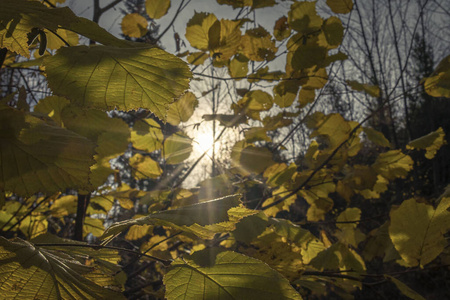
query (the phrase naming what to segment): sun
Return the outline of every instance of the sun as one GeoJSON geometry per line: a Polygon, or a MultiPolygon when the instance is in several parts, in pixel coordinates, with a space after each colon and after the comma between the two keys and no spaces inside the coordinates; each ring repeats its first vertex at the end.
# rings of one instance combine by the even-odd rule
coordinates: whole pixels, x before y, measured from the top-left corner
{"type": "Polygon", "coordinates": [[[208,130],[200,130],[196,132],[195,133],[193,145],[193,149],[196,153],[201,154],[203,154],[206,150],[208,155],[211,155],[213,150],[214,139],[212,133],[212,131],[208,130]]]}

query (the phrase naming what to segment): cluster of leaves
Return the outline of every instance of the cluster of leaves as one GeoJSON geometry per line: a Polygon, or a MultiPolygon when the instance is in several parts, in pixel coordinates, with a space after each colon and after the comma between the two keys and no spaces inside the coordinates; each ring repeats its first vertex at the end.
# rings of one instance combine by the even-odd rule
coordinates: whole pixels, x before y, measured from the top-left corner
{"type": "MultiPolygon", "coordinates": [[[[196,12],[186,25],[186,39],[196,51],[174,55],[154,46],[118,39],[93,22],[77,16],[68,8],[51,8],[37,1],[17,0],[0,0],[0,47],[6,49],[5,64],[11,68],[36,66],[46,77],[54,96],[43,98],[31,109],[24,89],[1,100],[0,187],[2,202],[0,225],[5,235],[17,236],[11,239],[0,238],[0,289],[6,298],[93,299],[112,297],[119,300],[127,276],[118,265],[126,248],[107,246],[119,236],[129,241],[140,241],[140,251],[127,250],[138,258],[154,262],[150,280],[165,283],[147,286],[143,292],[168,299],[301,299],[301,294],[320,297],[332,294],[349,297],[370,278],[390,280],[407,296],[417,300],[422,297],[396,278],[385,274],[368,274],[367,264],[380,256],[384,263],[412,269],[437,263],[448,245],[445,235],[450,228],[450,196],[447,192],[437,199],[408,198],[391,208],[389,216],[369,232],[360,226],[366,213],[358,207],[357,202],[378,200],[395,181],[407,177],[414,163],[408,151],[424,151],[427,159],[432,159],[445,141],[442,128],[410,143],[406,149],[393,149],[383,134],[361,123],[346,120],[339,114],[312,113],[305,121],[310,131],[311,142],[304,158],[290,164],[277,160],[273,155],[282,145],[274,145],[269,133],[290,126],[302,109],[315,100],[315,94],[328,83],[327,66],[338,60],[346,59],[346,55],[336,50],[342,41],[344,29],[339,17],[322,18],[316,11],[316,2],[293,2],[288,15],[276,21],[272,33],[260,26],[241,31],[248,19],[220,20],[211,13],[196,12]],[[204,120],[218,120],[226,128],[249,122],[254,124],[232,149],[230,170],[202,182],[200,190],[171,187],[163,181],[152,191],[137,190],[123,183],[116,189],[102,186],[112,173],[110,161],[133,147],[129,165],[136,180],[149,178],[159,180],[165,176],[163,165],[177,165],[189,158],[193,141],[182,130],[167,134],[158,120],[176,126],[190,119],[198,102],[194,94],[186,91],[193,76],[189,68],[207,63],[228,70],[231,80],[248,80],[249,88],[242,91],[240,100],[230,106],[231,114],[205,115],[204,120]],[[104,242],[96,245],[59,238],[64,232],[80,204],[80,197],[66,192],[75,189],[79,195],[91,194],[84,221],[84,236],[91,234],[104,242]],[[107,212],[117,205],[126,210],[146,208],[146,214],[112,224],[105,230],[107,212]],[[152,113],[155,118],[138,118],[131,127],[122,120],[107,115],[113,109],[127,111],[141,109],[152,113]],[[286,44],[285,72],[270,72],[267,64],[278,56],[280,45],[286,44]],[[305,208],[303,219],[293,222],[281,217],[294,211],[302,202],[305,208]],[[358,163],[368,144],[379,150],[369,163],[358,163]],[[250,85],[262,81],[276,82],[272,92],[250,85]],[[78,34],[98,44],[89,46],[79,45],[78,34]],[[324,229],[320,223],[332,219],[333,229],[324,229]],[[260,67],[250,74],[249,63],[261,62],[260,67]],[[16,55],[35,59],[25,62],[14,62],[16,55]],[[264,189],[255,201],[250,191],[264,189]],[[343,199],[345,204],[334,209],[336,199],[343,199]],[[305,223],[320,225],[306,230],[305,223]]],[[[432,96],[448,97],[449,60],[448,56],[425,82],[425,90],[432,96]]],[[[124,16],[122,24],[123,33],[131,38],[146,35],[147,19],[137,14],[124,16]]],[[[146,0],[147,15],[154,19],[164,16],[170,8],[169,0],[146,0]]],[[[221,4],[252,10],[273,6],[275,1],[217,1],[221,4]]],[[[337,14],[349,14],[353,5],[351,0],[328,0],[329,9],[337,14]]],[[[349,88],[377,97],[381,94],[379,87],[348,81],[349,88]]]]}

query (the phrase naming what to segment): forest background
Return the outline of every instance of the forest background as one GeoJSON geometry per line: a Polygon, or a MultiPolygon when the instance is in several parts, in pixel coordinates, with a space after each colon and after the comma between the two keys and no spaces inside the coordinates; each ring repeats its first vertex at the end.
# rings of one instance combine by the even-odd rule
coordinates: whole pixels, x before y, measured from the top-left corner
{"type": "Polygon", "coordinates": [[[192,8],[201,2],[156,0],[91,1],[91,21],[74,15],[62,1],[2,1],[0,14],[1,80],[1,167],[0,188],[2,192],[0,289],[9,297],[62,299],[121,297],[133,299],[199,299],[267,299],[382,298],[443,299],[450,287],[448,233],[450,226],[449,197],[450,150],[444,138],[449,131],[449,12],[445,1],[271,1],[220,1],[213,5],[201,5],[202,12],[192,8]],[[115,37],[97,25],[109,14],[120,20],[120,28],[110,27],[115,37]]]}

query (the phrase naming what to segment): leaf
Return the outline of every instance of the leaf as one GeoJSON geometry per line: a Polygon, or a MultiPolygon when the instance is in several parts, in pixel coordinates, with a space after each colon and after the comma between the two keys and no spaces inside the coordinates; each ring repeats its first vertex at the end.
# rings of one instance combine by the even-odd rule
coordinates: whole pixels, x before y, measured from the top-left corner
{"type": "Polygon", "coordinates": [[[239,164],[241,168],[248,172],[258,174],[264,171],[266,168],[275,163],[272,159],[273,153],[269,149],[260,147],[248,146],[242,150],[240,157],[239,164]]]}
{"type": "Polygon", "coordinates": [[[428,159],[433,159],[437,152],[445,143],[444,136],[445,138],[445,133],[441,127],[435,131],[430,133],[429,134],[414,140],[409,143],[406,147],[408,149],[426,149],[425,157],[428,159]]]}
{"type": "Polygon", "coordinates": [[[239,48],[241,39],[241,33],[240,28],[244,20],[239,20],[235,21],[231,20],[221,19],[220,21],[216,21],[211,27],[208,33],[209,42],[208,47],[213,58],[215,58],[214,62],[225,62],[234,55],[236,54],[239,48]]]}
{"type": "Polygon", "coordinates": [[[344,33],[344,29],[341,21],[339,18],[332,16],[325,21],[322,27],[322,29],[326,39],[328,48],[331,49],[337,48],[341,43],[343,38],[344,33]]]}
{"type": "Polygon", "coordinates": [[[187,136],[186,134],[178,132],[179,133],[175,133],[165,140],[163,149],[164,157],[166,164],[180,164],[189,157],[192,151],[192,139],[187,136]]]}
{"type": "Polygon", "coordinates": [[[207,53],[203,52],[193,52],[195,53],[190,53],[187,58],[188,63],[195,65],[199,65],[203,64],[205,60],[209,57],[207,53]]]}
{"type": "Polygon", "coordinates": [[[147,28],[148,24],[146,19],[144,17],[137,13],[133,13],[131,14],[127,14],[127,15],[123,17],[121,25],[122,31],[124,35],[135,38],[139,38],[143,36],[148,32],[147,28]]]}
{"type": "Polygon", "coordinates": [[[239,207],[239,195],[232,195],[217,199],[186,206],[171,210],[156,212],[145,217],[132,220],[128,220],[116,223],[110,226],[103,235],[102,239],[121,232],[133,225],[162,225],[193,233],[203,238],[212,238],[216,232],[232,231],[236,223],[242,218],[256,213],[256,211],[246,209],[239,207]]]}
{"type": "Polygon", "coordinates": [[[292,80],[283,80],[285,81],[280,81],[273,89],[274,97],[274,101],[278,106],[282,108],[289,107],[294,101],[297,97],[297,94],[300,87],[299,82],[292,80]]]}
{"type": "Polygon", "coordinates": [[[290,36],[291,32],[291,30],[289,26],[287,17],[285,16],[283,16],[276,21],[274,27],[274,36],[277,41],[281,41],[290,36]]]}
{"type": "Polygon", "coordinates": [[[53,217],[60,218],[73,214],[75,214],[77,210],[77,196],[73,195],[67,195],[59,198],[54,201],[50,208],[50,212],[53,217]]]}
{"type": "Polygon", "coordinates": [[[191,73],[185,63],[175,56],[157,48],[118,48],[106,46],[87,47],[82,46],[58,49],[57,54],[46,58],[44,62],[48,76],[49,85],[55,94],[69,98],[75,104],[89,108],[96,108],[105,110],[114,109],[128,110],[142,108],[151,110],[159,118],[165,121],[168,105],[187,88],[191,73]]]}
{"type": "Polygon", "coordinates": [[[89,217],[86,217],[84,221],[83,227],[84,237],[88,234],[91,233],[93,236],[98,237],[102,235],[105,229],[103,224],[103,220],[89,217]]]}
{"type": "Polygon", "coordinates": [[[63,47],[68,46],[60,39],[64,39],[70,46],[74,46],[78,45],[79,41],[79,35],[74,32],[68,30],[62,29],[57,29],[56,32],[61,38],[57,36],[53,33],[47,30],[43,30],[46,34],[47,38],[47,49],[55,50],[60,48],[63,47]]]}
{"type": "Polygon", "coordinates": [[[151,19],[159,19],[165,15],[167,14],[169,7],[170,9],[171,4],[170,0],[146,0],[145,5],[147,14],[148,14],[151,19]]]}
{"type": "Polygon", "coordinates": [[[366,268],[363,260],[354,250],[350,248],[346,245],[338,242],[332,245],[328,248],[320,252],[316,257],[311,260],[310,265],[320,270],[351,270],[354,272],[364,273],[366,268]]]}
{"type": "Polygon", "coordinates": [[[413,267],[420,265],[422,267],[434,260],[444,249],[447,243],[443,235],[450,229],[450,212],[447,210],[450,206],[450,197],[443,197],[436,209],[429,205],[418,202],[414,199],[404,200],[398,209],[392,209],[390,213],[391,222],[389,228],[389,234],[394,245],[404,262],[406,266],[413,267]]]}
{"type": "Polygon", "coordinates": [[[323,20],[316,12],[316,1],[312,2],[308,2],[296,2],[292,4],[288,16],[288,22],[291,28],[295,30],[302,35],[306,35],[319,30],[322,26],[323,20]]]}
{"type": "MultiPolygon", "coordinates": [[[[0,260],[2,267],[2,272],[0,275],[0,290],[2,293],[2,297],[10,299],[83,299],[101,299],[105,298],[116,299],[124,299],[121,294],[97,284],[96,282],[87,279],[96,269],[83,265],[64,252],[47,250],[41,247],[37,247],[29,242],[16,238],[9,241],[0,236],[0,260]]],[[[100,279],[105,277],[105,275],[97,279],[100,285],[100,279]]]]}
{"type": "Polygon", "coordinates": [[[265,30],[261,25],[259,27],[247,30],[244,36],[242,36],[241,41],[242,50],[244,55],[251,60],[256,61],[269,61],[273,60],[278,49],[275,46],[275,42],[269,32],[265,30]]]}
{"type": "Polygon", "coordinates": [[[230,61],[228,67],[230,76],[236,78],[235,80],[238,81],[242,79],[241,77],[246,77],[248,72],[248,58],[243,55],[239,54],[238,54],[230,61]]]}
{"type": "Polygon", "coordinates": [[[0,189],[7,190],[22,195],[31,195],[38,192],[44,192],[50,194],[68,188],[86,188],[89,175],[89,168],[93,163],[94,146],[91,141],[69,130],[47,124],[43,121],[30,115],[0,104],[0,122],[2,130],[0,136],[0,163],[2,171],[0,173],[0,189]]]}
{"type": "Polygon", "coordinates": [[[331,9],[334,13],[342,14],[346,14],[350,12],[352,10],[353,6],[353,1],[351,0],[327,0],[327,4],[331,9]]]}
{"type": "Polygon", "coordinates": [[[0,48],[4,47],[13,52],[29,58],[30,54],[28,48],[28,33],[34,28],[44,29],[44,28],[56,31],[59,25],[68,25],[77,21],[78,19],[68,7],[51,9],[36,1],[16,0],[18,1],[1,0],[0,5],[2,8],[0,12],[0,48]]]}
{"type": "Polygon", "coordinates": [[[411,299],[418,300],[424,300],[426,299],[413,290],[405,284],[394,277],[393,277],[389,275],[385,275],[385,277],[395,284],[397,287],[402,293],[404,295],[411,299]]]}
{"type": "Polygon", "coordinates": [[[364,127],[363,130],[369,140],[375,144],[384,147],[391,147],[389,142],[382,133],[372,128],[368,127],[364,127]]]}
{"type": "Polygon", "coordinates": [[[434,97],[445,97],[450,98],[450,55],[442,60],[430,76],[430,77],[426,78],[424,84],[425,91],[430,95],[434,97]]]}
{"type": "Polygon", "coordinates": [[[212,25],[218,20],[214,14],[200,13],[195,12],[194,16],[188,21],[186,29],[186,33],[185,35],[192,47],[205,51],[209,49],[209,31],[212,25]]]}
{"type": "Polygon", "coordinates": [[[347,84],[354,90],[359,91],[363,91],[369,95],[375,97],[380,97],[380,89],[378,86],[366,84],[362,84],[356,81],[346,80],[347,84]]]}
{"type": "Polygon", "coordinates": [[[181,121],[186,123],[193,114],[195,109],[198,105],[198,101],[195,95],[191,92],[186,92],[177,100],[171,105],[167,113],[167,122],[175,126],[179,125],[181,121]]]}
{"type": "Polygon", "coordinates": [[[135,123],[131,132],[131,141],[134,147],[138,149],[143,150],[147,152],[152,152],[158,150],[162,148],[162,142],[164,138],[160,125],[155,121],[151,119],[143,119],[145,120],[140,120],[135,123]]]}
{"type": "Polygon", "coordinates": [[[372,166],[376,171],[379,174],[390,180],[398,178],[402,178],[406,176],[413,168],[413,161],[410,156],[406,155],[399,150],[392,150],[380,154],[372,166]]]}
{"type": "Polygon", "coordinates": [[[270,299],[301,299],[301,297],[291,286],[288,281],[279,274],[264,263],[258,260],[230,251],[218,253],[215,259],[215,264],[212,266],[202,267],[198,265],[190,258],[180,259],[175,260],[171,265],[171,269],[164,277],[164,283],[166,286],[166,296],[168,300],[179,299],[246,299],[250,300],[255,299],[259,300],[270,299]]]}
{"type": "Polygon", "coordinates": [[[148,156],[144,156],[138,153],[129,159],[129,163],[133,170],[134,177],[138,179],[153,178],[158,178],[162,174],[162,170],[158,163],[152,159],[148,156]]]}
{"type": "Polygon", "coordinates": [[[218,3],[224,5],[222,4],[232,5],[233,8],[244,7],[250,7],[253,9],[273,6],[276,4],[275,0],[217,0],[218,3]]]}

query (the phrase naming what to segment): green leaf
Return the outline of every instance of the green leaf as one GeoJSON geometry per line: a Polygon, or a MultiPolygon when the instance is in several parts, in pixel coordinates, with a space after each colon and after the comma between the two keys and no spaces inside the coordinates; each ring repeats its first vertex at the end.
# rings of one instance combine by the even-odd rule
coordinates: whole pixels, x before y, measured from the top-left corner
{"type": "Polygon", "coordinates": [[[127,14],[122,20],[121,26],[123,34],[134,38],[139,38],[143,36],[148,32],[147,28],[148,24],[146,19],[144,17],[137,13],[133,13],[131,14],[127,14]]]}
{"type": "Polygon", "coordinates": [[[351,0],[327,0],[327,4],[331,9],[334,13],[345,14],[349,13],[352,10],[353,6],[353,1],[351,0]]]}
{"type": "Polygon", "coordinates": [[[444,197],[436,209],[429,205],[418,202],[414,199],[405,200],[397,209],[392,209],[390,213],[391,222],[389,228],[389,234],[394,245],[406,265],[412,267],[420,265],[422,267],[434,260],[444,249],[447,244],[444,235],[450,228],[450,212],[447,210],[450,206],[450,197],[444,197]]]}
{"type": "Polygon", "coordinates": [[[67,48],[61,48],[56,55],[46,58],[44,62],[48,76],[49,85],[55,94],[69,98],[73,103],[85,107],[107,110],[116,108],[123,110],[129,110],[141,108],[148,109],[154,113],[159,119],[165,120],[168,107],[187,87],[191,74],[187,66],[181,59],[158,48],[118,48],[106,46],[89,47],[85,46],[67,48]]]}
{"type": "Polygon", "coordinates": [[[258,174],[264,171],[268,167],[275,163],[272,158],[273,154],[269,149],[260,147],[248,146],[242,150],[240,157],[239,164],[241,168],[248,172],[258,174]]]}
{"type": "Polygon", "coordinates": [[[4,299],[102,299],[106,298],[115,299],[123,299],[122,294],[106,288],[100,284],[106,276],[104,275],[97,277],[97,283],[88,279],[95,270],[94,268],[83,265],[69,255],[63,252],[47,250],[43,248],[35,246],[29,242],[16,238],[10,241],[0,236],[0,263],[2,266],[2,271],[0,275],[0,290],[4,299]]]}
{"type": "Polygon", "coordinates": [[[195,95],[191,92],[187,92],[184,94],[170,106],[167,115],[167,122],[175,126],[179,125],[181,121],[186,123],[193,114],[195,109],[198,105],[198,101],[195,95]]]}
{"type": "Polygon", "coordinates": [[[153,19],[159,19],[162,17],[167,14],[169,8],[170,8],[171,4],[170,0],[146,0],[145,7],[146,7],[146,11],[150,18],[153,19]]]}
{"type": "Polygon", "coordinates": [[[179,299],[246,299],[250,300],[254,299],[258,300],[287,299],[301,299],[301,296],[295,291],[287,280],[264,263],[258,260],[230,251],[217,254],[214,265],[205,267],[199,266],[190,258],[175,260],[171,265],[171,270],[165,275],[164,280],[166,287],[166,296],[168,300],[179,299]]]}
{"type": "Polygon", "coordinates": [[[0,190],[7,190],[22,195],[31,195],[38,192],[52,193],[70,188],[86,188],[89,175],[89,167],[93,164],[94,144],[86,138],[66,129],[50,125],[41,120],[30,115],[7,106],[0,105],[0,122],[2,130],[0,136],[0,163],[2,171],[0,173],[0,190]]]}
{"type": "Polygon", "coordinates": [[[186,134],[179,132],[172,135],[164,141],[164,159],[166,160],[166,164],[180,164],[189,157],[192,151],[192,140],[186,134]]]}
{"type": "Polygon", "coordinates": [[[424,86],[426,92],[430,95],[434,97],[445,97],[450,98],[450,55],[442,60],[431,75],[425,79],[424,86]]]}
{"type": "Polygon", "coordinates": [[[437,152],[445,143],[444,136],[445,138],[445,133],[441,126],[439,129],[424,136],[414,140],[409,143],[406,147],[408,149],[426,149],[425,157],[428,159],[433,159],[437,152]]]}
{"type": "Polygon", "coordinates": [[[238,207],[240,195],[232,195],[213,200],[202,202],[198,204],[190,205],[171,210],[156,212],[145,217],[132,220],[128,220],[116,223],[112,225],[105,232],[102,237],[103,239],[107,237],[121,232],[133,225],[161,225],[168,226],[193,233],[203,238],[212,238],[216,232],[224,232],[233,230],[236,223],[242,218],[256,213],[256,211],[246,209],[242,207],[238,207]]]}
{"type": "Polygon", "coordinates": [[[426,299],[413,290],[405,284],[397,279],[391,276],[387,275],[385,275],[385,277],[395,284],[397,287],[402,293],[404,295],[411,299],[416,300],[424,300],[426,299]]]}

